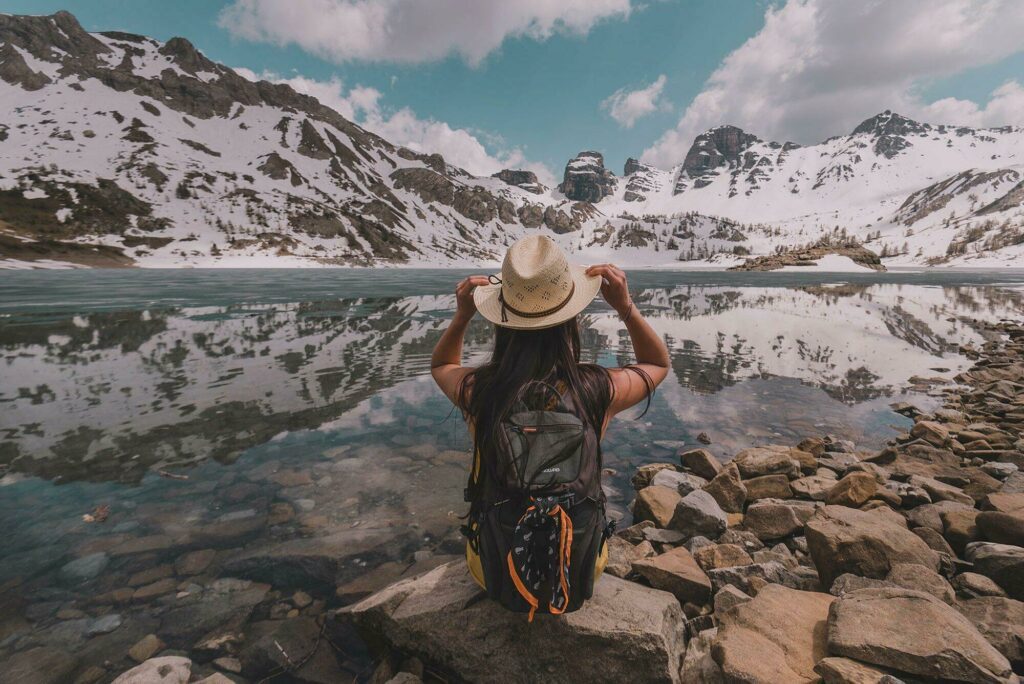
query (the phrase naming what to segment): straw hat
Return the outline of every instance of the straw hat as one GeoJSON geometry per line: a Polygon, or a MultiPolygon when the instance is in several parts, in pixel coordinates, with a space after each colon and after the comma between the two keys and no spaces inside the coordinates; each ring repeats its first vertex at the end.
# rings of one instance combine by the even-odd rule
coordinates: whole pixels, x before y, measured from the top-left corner
{"type": "Polygon", "coordinates": [[[532,235],[518,240],[509,248],[502,265],[501,276],[491,276],[491,285],[477,286],[473,294],[478,311],[488,320],[499,326],[516,329],[541,329],[557,325],[575,316],[589,304],[600,290],[601,276],[586,276],[585,267],[569,263],[564,253],[551,238],[540,235],[532,235]]]}

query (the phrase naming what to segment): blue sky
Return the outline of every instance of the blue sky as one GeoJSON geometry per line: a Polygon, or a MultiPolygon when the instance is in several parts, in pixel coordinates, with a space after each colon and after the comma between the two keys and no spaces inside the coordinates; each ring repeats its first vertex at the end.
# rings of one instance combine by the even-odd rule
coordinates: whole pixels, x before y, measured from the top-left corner
{"type": "Polygon", "coordinates": [[[888,107],[932,121],[978,125],[1024,124],[1024,40],[1024,2],[1013,0],[896,0],[866,3],[823,0],[515,0],[319,0],[3,0],[2,12],[42,14],[68,8],[88,30],[125,30],[164,39],[184,35],[212,59],[274,79],[302,79],[311,92],[398,143],[437,150],[478,174],[509,165],[548,169],[559,177],[566,160],[582,149],[599,149],[617,174],[629,155],[666,167],[681,161],[695,133],[720,123],[735,123],[762,137],[810,143],[848,131],[861,119],[888,107]]]}

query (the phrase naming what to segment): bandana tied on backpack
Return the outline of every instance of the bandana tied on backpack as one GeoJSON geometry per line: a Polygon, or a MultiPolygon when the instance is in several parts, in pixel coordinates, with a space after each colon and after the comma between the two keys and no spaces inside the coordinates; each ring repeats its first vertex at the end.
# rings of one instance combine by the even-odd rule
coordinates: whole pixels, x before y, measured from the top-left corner
{"type": "Polygon", "coordinates": [[[560,497],[552,496],[534,499],[532,505],[528,507],[516,525],[507,559],[509,572],[518,592],[530,604],[529,619],[531,623],[539,604],[538,593],[549,584],[551,593],[547,609],[554,614],[561,614],[568,604],[570,589],[568,576],[573,530],[572,520],[560,503],[560,497]]]}

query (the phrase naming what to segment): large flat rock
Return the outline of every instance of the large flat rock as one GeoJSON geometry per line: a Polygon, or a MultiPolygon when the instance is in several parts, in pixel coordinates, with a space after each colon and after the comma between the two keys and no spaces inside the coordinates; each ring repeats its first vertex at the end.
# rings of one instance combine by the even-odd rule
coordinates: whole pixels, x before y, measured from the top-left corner
{"type": "Polygon", "coordinates": [[[579,611],[561,616],[538,614],[530,624],[525,614],[510,612],[488,599],[471,578],[463,561],[453,561],[419,576],[393,584],[359,603],[340,609],[335,618],[351,623],[377,653],[394,649],[420,658],[425,664],[457,681],[492,682],[525,681],[563,682],[600,681],[677,682],[685,644],[682,610],[672,594],[604,575],[596,583],[594,596],[579,611]]]}

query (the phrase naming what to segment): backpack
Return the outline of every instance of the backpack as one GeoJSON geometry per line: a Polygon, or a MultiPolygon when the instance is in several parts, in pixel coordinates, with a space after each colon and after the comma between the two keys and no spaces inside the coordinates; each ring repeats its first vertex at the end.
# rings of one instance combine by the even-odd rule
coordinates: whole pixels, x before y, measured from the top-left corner
{"type": "Polygon", "coordinates": [[[537,610],[558,614],[577,610],[592,596],[595,567],[603,546],[615,527],[605,521],[605,497],[601,487],[601,457],[598,431],[580,418],[570,398],[548,383],[534,381],[523,388],[505,419],[497,427],[497,446],[492,463],[486,465],[477,449],[465,497],[472,504],[467,524],[463,529],[472,550],[479,555],[488,596],[514,612],[528,612],[530,622],[537,610]],[[539,391],[540,403],[528,400],[535,389],[539,391]]]}

